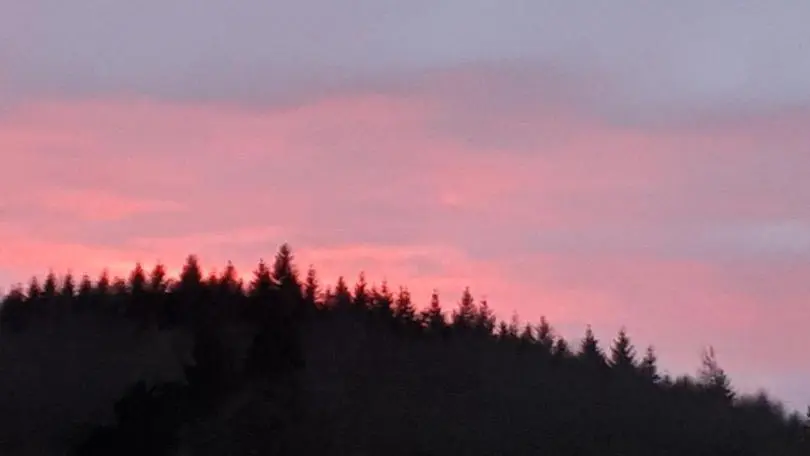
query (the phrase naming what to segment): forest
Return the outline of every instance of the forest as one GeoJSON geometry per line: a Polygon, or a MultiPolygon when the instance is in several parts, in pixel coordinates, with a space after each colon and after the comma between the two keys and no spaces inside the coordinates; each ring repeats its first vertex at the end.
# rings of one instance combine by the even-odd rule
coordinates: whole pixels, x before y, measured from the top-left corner
{"type": "Polygon", "coordinates": [[[587,326],[580,342],[568,343],[544,317],[534,324],[497,320],[486,300],[476,300],[468,287],[452,298],[434,293],[426,305],[417,305],[406,286],[368,285],[362,273],[353,285],[342,277],[333,285],[321,284],[314,268],[299,272],[289,246],[284,244],[270,265],[261,260],[245,284],[231,263],[219,274],[204,275],[197,258],[190,254],[178,278],[169,278],[162,264],[147,272],[138,263],[128,277],[48,275],[11,288],[2,298],[0,310],[0,454],[145,455],[291,455],[320,454],[359,455],[555,455],[603,456],[706,455],[719,456],[810,455],[810,418],[788,411],[764,392],[752,395],[738,393],[708,347],[695,375],[672,376],[660,374],[653,347],[636,347],[625,329],[604,342],[587,326]]]}

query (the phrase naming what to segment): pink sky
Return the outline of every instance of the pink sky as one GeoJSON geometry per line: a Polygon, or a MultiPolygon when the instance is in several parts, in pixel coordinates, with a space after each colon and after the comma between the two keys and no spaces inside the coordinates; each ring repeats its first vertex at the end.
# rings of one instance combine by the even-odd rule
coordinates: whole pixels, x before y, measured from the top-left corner
{"type": "MultiPolygon", "coordinates": [[[[654,60],[619,32],[628,17],[597,18],[562,9],[557,13],[589,24],[606,50],[603,56],[593,56],[581,42],[530,35],[536,29],[501,11],[504,35],[454,24],[458,34],[431,42],[393,27],[362,28],[362,38],[376,37],[371,60],[358,45],[352,18],[324,13],[323,21],[333,20],[333,50],[297,43],[272,55],[251,46],[264,30],[253,23],[197,56],[190,41],[226,10],[202,11],[183,36],[174,36],[169,22],[154,22],[154,39],[126,30],[115,47],[104,40],[113,25],[136,12],[104,10],[110,20],[56,41],[58,25],[28,6],[18,12],[31,34],[7,24],[18,40],[0,51],[0,284],[8,285],[48,271],[98,274],[104,268],[123,274],[138,260],[149,266],[159,259],[176,271],[188,253],[198,253],[205,267],[221,269],[229,259],[245,274],[283,242],[290,242],[302,269],[312,262],[327,283],[342,274],[352,281],[363,270],[371,281],[408,285],[423,305],[437,287],[446,307],[452,307],[467,284],[507,319],[516,311],[525,322],[545,316],[568,338],[578,338],[589,323],[606,344],[623,325],[639,345],[656,344],[664,367],[674,373],[695,372],[702,348],[711,343],[738,386],[747,391],[762,386],[801,409],[810,397],[810,368],[800,347],[810,346],[810,150],[808,90],[797,75],[810,74],[800,58],[783,61],[784,73],[765,73],[772,49],[764,37],[792,42],[788,27],[777,35],[750,26],[765,10],[737,16],[705,16],[748,31],[753,43],[743,56],[740,46],[712,33],[712,21],[695,23],[687,30],[649,27],[636,33],[659,33],[670,39],[654,60]],[[691,36],[701,36],[705,46],[723,51],[715,62],[686,51],[691,36]],[[515,44],[542,38],[549,47],[523,51],[515,44]],[[76,51],[72,59],[62,58],[57,42],[76,51]],[[735,65],[751,60],[764,64],[746,69],[735,65]],[[682,63],[673,77],[669,62],[682,63]]],[[[415,8],[401,14],[430,31],[451,20],[450,7],[429,21],[415,8]]],[[[91,6],[56,13],[60,4],[43,2],[37,6],[77,21],[91,6]]],[[[497,12],[472,8],[467,25],[497,12]]],[[[368,14],[386,23],[385,11],[368,4],[368,14]]],[[[646,9],[645,24],[670,24],[646,9]]],[[[269,26],[278,41],[291,32],[269,26]]],[[[254,10],[227,11],[245,20],[254,10]]]]}

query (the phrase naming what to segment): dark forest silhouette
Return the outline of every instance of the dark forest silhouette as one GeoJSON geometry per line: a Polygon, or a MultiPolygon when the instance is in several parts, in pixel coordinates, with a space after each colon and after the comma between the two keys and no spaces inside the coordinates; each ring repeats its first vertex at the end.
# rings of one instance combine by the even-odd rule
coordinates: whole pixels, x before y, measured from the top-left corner
{"type": "MultiPolygon", "coordinates": [[[[601,343],[589,326],[579,346],[571,346],[544,318],[536,325],[496,320],[486,301],[476,301],[468,288],[449,312],[436,291],[422,311],[415,306],[407,287],[368,286],[362,273],[352,289],[343,278],[324,290],[313,268],[299,276],[289,246],[283,245],[271,266],[260,261],[249,284],[243,283],[230,263],[221,274],[204,277],[195,256],[189,256],[179,279],[170,280],[161,264],[148,273],[138,264],[126,280],[104,274],[96,280],[48,274],[44,281],[14,288],[4,297],[0,315],[1,341],[78,320],[86,331],[96,331],[124,321],[137,332],[185,331],[194,343],[180,379],[168,380],[135,379],[112,407],[116,419],[76,433],[71,445],[75,455],[261,454],[524,455],[810,455],[808,421],[764,395],[737,395],[711,349],[706,350],[699,375],[673,378],[659,374],[654,348],[637,351],[624,329],[608,344],[601,343]]],[[[53,351],[60,351],[60,340],[51,340],[53,351]]],[[[0,415],[0,426],[16,417],[0,415]]]]}

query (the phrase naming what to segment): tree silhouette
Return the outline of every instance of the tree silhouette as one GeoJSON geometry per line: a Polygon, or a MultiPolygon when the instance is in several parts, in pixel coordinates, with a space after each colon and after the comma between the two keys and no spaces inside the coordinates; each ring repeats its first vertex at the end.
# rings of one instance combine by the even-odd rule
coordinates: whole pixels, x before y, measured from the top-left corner
{"type": "Polygon", "coordinates": [[[400,286],[394,307],[394,317],[401,327],[406,328],[413,328],[417,325],[416,310],[411,298],[411,295],[407,288],[400,286]]]}
{"type": "Polygon", "coordinates": [[[446,318],[440,303],[438,291],[434,290],[431,296],[430,305],[422,314],[421,318],[423,327],[426,329],[429,334],[438,335],[443,335],[447,327],[446,324],[446,318]]]}
{"type": "Polygon", "coordinates": [[[699,381],[708,394],[713,398],[724,403],[729,403],[735,398],[735,393],[731,388],[730,381],[722,368],[718,364],[713,347],[709,347],[703,353],[702,367],[699,373],[699,381]]]}
{"type": "Polygon", "coordinates": [[[628,336],[624,328],[622,328],[615,339],[611,348],[610,365],[616,370],[622,373],[627,374],[635,372],[638,366],[637,365],[635,349],[630,341],[628,336]]]}
{"type": "Polygon", "coordinates": [[[477,319],[478,313],[473,297],[468,286],[466,287],[463,292],[457,309],[452,312],[452,325],[455,330],[462,332],[470,331],[475,325],[477,319]]]}
{"type": "MultiPolygon", "coordinates": [[[[556,334],[545,317],[536,325],[495,318],[485,299],[476,304],[467,288],[448,322],[435,289],[427,306],[417,306],[404,285],[394,295],[386,282],[370,289],[361,273],[353,297],[342,278],[322,293],[313,266],[302,284],[298,279],[291,248],[283,244],[270,268],[260,261],[246,290],[230,262],[220,275],[212,271],[205,280],[195,256],[189,256],[178,280],[170,279],[160,264],[148,276],[140,264],[112,282],[105,271],[95,284],[85,275],[77,286],[69,273],[60,280],[50,271],[42,287],[36,277],[26,287],[14,286],[1,298],[0,325],[1,352],[21,348],[28,335],[46,327],[52,352],[71,360],[38,372],[56,380],[54,403],[64,402],[72,385],[57,380],[75,366],[88,365],[74,349],[64,352],[53,330],[77,313],[80,337],[98,332],[126,338],[128,324],[151,323],[131,341],[111,340],[111,348],[146,342],[136,353],[159,365],[161,354],[149,352],[150,340],[164,330],[192,336],[191,362],[183,366],[184,381],[154,383],[155,379],[128,378],[133,385],[115,405],[116,423],[98,428],[76,448],[75,454],[177,454],[182,443],[187,454],[387,454],[557,454],[641,456],[651,454],[771,455],[796,456],[809,454],[808,418],[792,413],[764,392],[748,395],[735,391],[711,348],[706,349],[697,376],[661,377],[655,351],[649,346],[639,361],[628,333],[622,328],[605,354],[589,325],[575,355],[562,334],[556,334]]],[[[19,404],[0,408],[0,445],[5,445],[18,418],[5,411],[26,409],[19,404]]],[[[99,378],[95,368],[83,380],[95,385],[82,388],[86,395],[116,378],[99,378]]],[[[19,382],[5,399],[38,401],[36,395],[15,392],[28,386],[19,382]]],[[[17,363],[37,362],[36,356],[18,355],[17,363]]],[[[95,340],[87,347],[108,345],[95,340]]]]}
{"type": "Polygon", "coordinates": [[[583,339],[580,346],[578,357],[583,363],[587,367],[596,369],[600,369],[606,366],[606,362],[605,357],[594,334],[590,325],[587,325],[585,336],[583,339]]]}

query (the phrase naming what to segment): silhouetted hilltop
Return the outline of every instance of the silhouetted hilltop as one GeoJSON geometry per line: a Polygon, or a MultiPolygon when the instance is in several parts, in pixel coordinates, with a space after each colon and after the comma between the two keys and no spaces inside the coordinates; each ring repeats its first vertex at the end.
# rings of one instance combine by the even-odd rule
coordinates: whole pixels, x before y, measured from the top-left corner
{"type": "Polygon", "coordinates": [[[496,320],[486,302],[476,302],[467,288],[455,305],[445,306],[436,292],[422,311],[415,306],[407,288],[369,287],[362,276],[351,291],[343,277],[331,288],[323,289],[313,268],[301,277],[295,267],[290,249],[284,245],[271,265],[259,263],[249,284],[242,283],[230,263],[222,275],[204,277],[194,255],[189,257],[179,279],[169,280],[162,265],[147,273],[138,264],[127,279],[49,276],[7,293],[0,310],[0,395],[0,451],[4,454],[59,454],[69,449],[76,455],[235,454],[464,455],[810,455],[808,422],[762,394],[753,397],[737,395],[711,350],[706,351],[699,377],[670,378],[659,374],[654,349],[638,350],[624,330],[608,343],[600,342],[589,327],[578,346],[570,346],[544,318],[534,326],[496,320]]]}

